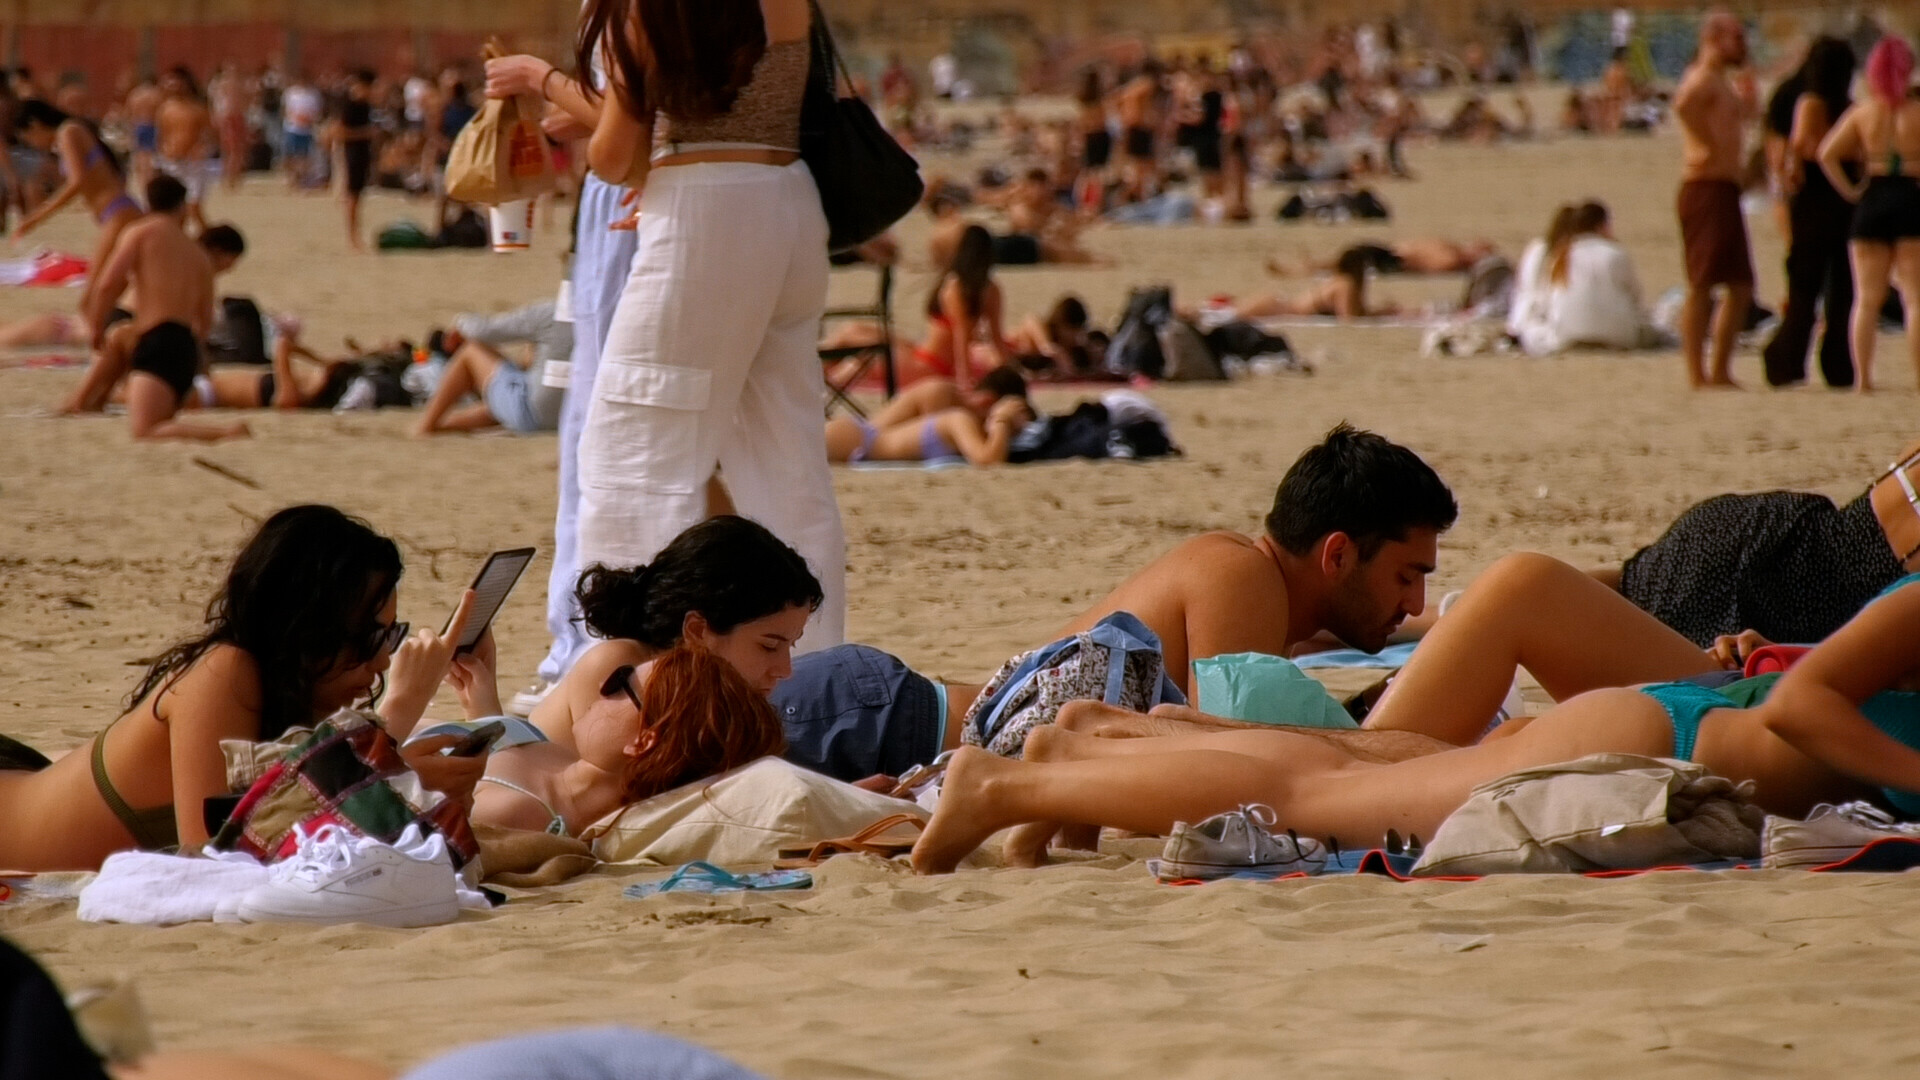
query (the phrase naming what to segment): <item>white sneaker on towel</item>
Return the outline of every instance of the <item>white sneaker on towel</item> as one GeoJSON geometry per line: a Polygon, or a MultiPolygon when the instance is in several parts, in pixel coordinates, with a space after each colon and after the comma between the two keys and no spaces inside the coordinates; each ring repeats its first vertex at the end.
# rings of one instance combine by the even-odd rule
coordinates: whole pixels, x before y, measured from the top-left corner
{"type": "Polygon", "coordinates": [[[1177,822],[1168,838],[1161,860],[1155,860],[1154,875],[1161,881],[1210,880],[1241,873],[1277,876],[1293,873],[1315,874],[1325,867],[1326,851],[1317,840],[1297,837],[1290,832],[1276,836],[1271,830],[1278,820],[1270,806],[1254,804],[1208,818],[1197,825],[1177,822]]]}
{"type": "Polygon", "coordinates": [[[1844,860],[1875,841],[1895,837],[1920,840],[1920,824],[1898,822],[1880,808],[1862,800],[1839,805],[1818,804],[1804,821],[1772,816],[1766,818],[1762,833],[1762,868],[1767,869],[1803,869],[1827,865],[1844,860]]]}
{"type": "Polygon", "coordinates": [[[415,927],[451,922],[460,914],[453,871],[442,836],[434,835],[403,850],[328,823],[311,834],[299,833],[297,855],[273,867],[270,881],[249,891],[240,902],[237,915],[246,922],[289,921],[331,924],[361,922],[394,927],[415,927]]]}
{"type": "Polygon", "coordinates": [[[530,717],[532,711],[538,707],[552,691],[558,683],[542,680],[526,689],[516,692],[505,706],[506,713],[523,719],[530,717]]]}

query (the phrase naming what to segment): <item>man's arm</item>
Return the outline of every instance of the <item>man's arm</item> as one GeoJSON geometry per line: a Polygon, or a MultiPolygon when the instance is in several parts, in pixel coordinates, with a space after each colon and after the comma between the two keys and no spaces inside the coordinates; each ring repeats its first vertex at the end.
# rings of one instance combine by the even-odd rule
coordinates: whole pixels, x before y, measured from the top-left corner
{"type": "Polygon", "coordinates": [[[104,335],[108,317],[127,287],[140,244],[149,230],[138,223],[123,233],[90,290],[90,307],[84,314],[90,329],[90,339],[97,348],[104,335]]]}
{"type": "Polygon", "coordinates": [[[1711,93],[1705,79],[1697,72],[1689,71],[1676,90],[1672,108],[1674,116],[1689,133],[1698,132],[1711,104],[1711,93]]]}

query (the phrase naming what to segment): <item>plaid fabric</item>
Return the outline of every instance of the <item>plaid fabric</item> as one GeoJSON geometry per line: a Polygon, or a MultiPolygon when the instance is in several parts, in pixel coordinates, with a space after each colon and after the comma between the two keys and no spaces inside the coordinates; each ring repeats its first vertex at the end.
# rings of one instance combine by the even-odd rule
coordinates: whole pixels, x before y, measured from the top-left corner
{"type": "Polygon", "coordinates": [[[327,823],[392,844],[411,822],[444,836],[456,870],[480,853],[463,807],[437,793],[424,791],[406,766],[392,737],[367,715],[345,709],[324,723],[254,783],[212,843],[219,849],[241,851],[271,863],[292,855],[296,846],[295,825],[310,832],[327,823]]]}
{"type": "Polygon", "coordinates": [[[243,740],[221,740],[220,744],[226,764],[228,791],[234,793],[245,793],[273,767],[308,740],[313,734],[313,728],[296,727],[290,729],[277,739],[267,742],[254,742],[243,740]]]}

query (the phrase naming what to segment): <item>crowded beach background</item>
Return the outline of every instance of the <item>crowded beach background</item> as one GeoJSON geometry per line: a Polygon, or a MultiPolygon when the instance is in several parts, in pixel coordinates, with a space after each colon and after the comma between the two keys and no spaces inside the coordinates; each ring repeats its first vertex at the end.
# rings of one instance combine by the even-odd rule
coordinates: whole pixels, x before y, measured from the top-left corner
{"type": "MultiPolygon", "coordinates": [[[[890,264],[896,365],[904,378],[954,355],[938,292],[971,224],[989,231],[1005,342],[959,350],[984,371],[1009,358],[1035,383],[1035,407],[1060,414],[1113,388],[1088,337],[1051,319],[1074,296],[1097,331],[1117,333],[1133,290],[1161,285],[1195,322],[1244,315],[1289,347],[1239,356],[1223,383],[1142,386],[1184,453],[1168,461],[986,469],[834,468],[845,537],[845,638],[883,646],[922,671],[969,683],[1040,643],[1159,553],[1207,529],[1255,530],[1287,465],[1343,418],[1415,449],[1448,480],[1461,505],[1427,590],[1436,599],[1514,550],[1541,550],[1581,567],[1617,564],[1705,496],[1785,487],[1850,499],[1912,438],[1914,377],[1894,295],[1874,317],[1876,395],[1841,393],[1863,370],[1830,281],[1849,225],[1798,228],[1791,213],[1819,149],[1794,142],[1795,79],[1821,34],[1845,43],[1861,63],[1882,35],[1916,30],[1900,7],[1737,6],[1748,54],[1724,73],[1744,112],[1737,179],[1756,281],[1728,372],[1743,393],[1691,393],[1681,344],[1689,271],[1674,206],[1685,155],[1674,106],[1703,29],[1692,10],[1526,5],[1505,13],[1416,5],[1375,17],[1280,6],[1146,7],[1114,29],[1098,4],[890,12],[828,3],[863,93],[921,164],[930,197],[860,263],[833,271],[832,304],[867,305],[890,264]],[[1536,240],[1535,271],[1592,272],[1593,293],[1528,309],[1515,279],[1499,314],[1472,287],[1520,278],[1536,240]],[[1830,304],[1790,302],[1789,245],[1815,266],[1799,290],[1830,304]],[[1579,234],[1550,227],[1590,201],[1606,209],[1579,234]]],[[[771,1076],[1134,1072],[1266,1072],[1283,1029],[1289,1063],[1418,1071],[1617,1073],[1655,1059],[1741,1069],[1880,1064],[1906,1049],[1891,1010],[1913,905],[1897,883],[1505,880],[1412,896],[1382,882],[1322,880],[1290,893],[1148,891],[1137,865],[1112,857],[1043,874],[1000,871],[922,882],[865,865],[831,865],[785,907],[635,905],[601,877],[470,922],[390,938],[354,928],[89,927],[65,910],[0,911],[0,924],[69,986],[133,975],[164,1047],[227,1048],[268,1040],[326,1045],[396,1067],[497,1034],[586,1022],[635,1022],[719,1049],[771,1076]]],[[[577,131],[554,146],[568,182],[537,207],[530,251],[488,252],[486,218],[442,197],[450,139],[485,100],[484,38],[571,70],[572,3],[530,14],[482,5],[419,5],[403,29],[354,6],[301,26],[274,19],[172,24],[9,21],[7,111],[79,119],[124,166],[125,191],[145,209],[154,176],[181,174],[187,237],[231,225],[246,249],[215,285],[264,358],[298,343],[292,398],[259,383],[273,364],[219,362],[207,375],[217,406],[168,420],[251,436],[207,446],[133,438],[128,405],[75,399],[97,358],[79,288],[5,287],[0,302],[13,350],[0,365],[0,694],[8,734],[51,753],[85,745],[119,714],[140,670],[196,624],[238,547],[278,508],[307,501],[341,506],[399,542],[407,567],[402,619],[437,627],[486,553],[526,544],[540,555],[496,624],[503,693],[540,682],[555,513],[563,405],[538,399],[541,369],[566,350],[547,339],[558,288],[588,156],[577,131]],[[411,407],[348,408],[368,356],[471,381],[470,398],[396,375],[411,407]],[[490,434],[413,439],[458,418],[490,434]],[[490,346],[484,322],[520,321],[490,346]]],[[[65,183],[49,151],[17,138],[6,155],[10,257],[24,279],[59,267],[40,248],[100,265],[103,220],[79,204],[34,218],[65,183]]],[[[881,405],[876,368],[852,392],[871,413],[881,405]]]]}

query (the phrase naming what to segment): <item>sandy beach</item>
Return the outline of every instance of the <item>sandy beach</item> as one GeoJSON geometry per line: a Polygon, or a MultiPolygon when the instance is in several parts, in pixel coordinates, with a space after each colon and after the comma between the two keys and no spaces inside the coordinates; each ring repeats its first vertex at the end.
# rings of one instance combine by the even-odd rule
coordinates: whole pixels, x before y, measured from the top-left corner
{"type": "MultiPolygon", "coordinates": [[[[846,1077],[1410,1075],[1425,1076],[1898,1075],[1920,1051],[1901,1016],[1920,933],[1920,894],[1902,877],[1675,873],[1621,881],[1515,878],[1464,885],[1348,879],[1172,888],[1154,884],[1138,860],[1158,845],[1125,841],[1097,860],[1037,871],[977,870],[926,880],[867,859],[836,859],[808,892],[746,898],[624,900],[633,873],[596,875],[430,931],[206,925],[159,930],[80,924],[71,905],[0,906],[0,928],[71,986],[123,974],[137,981],[163,1047],[303,1041],[398,1066],[483,1037],[575,1023],[628,1022],[692,1039],[777,1078],[846,1077]]],[[[1899,338],[1882,341],[1876,397],[1807,390],[1690,394],[1675,354],[1421,360],[1413,328],[1317,327],[1288,332],[1319,372],[1154,391],[1187,455],[1170,463],[836,473],[849,542],[850,638],[894,651],[928,674],[972,681],[1037,643],[1150,557],[1199,530],[1256,528],[1288,463],[1343,418],[1422,452],[1454,488],[1463,509],[1428,595],[1461,587],[1500,554],[1531,548],[1583,565],[1617,564],[1697,499],[1725,491],[1796,487],[1850,499],[1913,434],[1915,379],[1899,338]]],[[[437,623],[488,550],[536,544],[544,556],[499,617],[502,687],[525,685],[546,646],[542,594],[554,496],[552,437],[409,437],[407,413],[251,415],[255,439],[211,447],[134,444],[123,420],[45,417],[78,371],[0,368],[0,731],[52,752],[78,746],[116,716],[143,663],[188,631],[250,525],[286,503],[330,501],[400,540],[406,561],[400,618],[437,623]]],[[[1072,290],[1110,322],[1131,285],[1170,282],[1181,300],[1266,291],[1265,258],[1329,254],[1358,237],[1483,236],[1516,253],[1561,201],[1606,200],[1651,299],[1681,278],[1673,204],[1678,141],[1660,137],[1411,150],[1418,181],[1380,187],[1396,217],[1384,227],[1284,225],[1270,219],[1278,192],[1260,191],[1261,223],[1239,228],[1094,229],[1086,243],[1112,266],[1001,271],[1010,309],[1025,314],[1072,290]]],[[[553,293],[568,207],[525,254],[346,254],[337,203],[262,180],[210,199],[209,216],[245,229],[252,249],[222,289],[302,319],[316,348],[423,334],[459,310],[499,311],[553,293]]],[[[915,265],[902,277],[896,309],[908,334],[922,327],[925,219],[900,230],[915,265]]],[[[1779,303],[1782,246],[1770,217],[1751,218],[1763,301],[1779,303]]],[[[70,290],[0,290],[0,319],[71,308],[70,290]]],[[[1378,294],[1409,305],[1458,295],[1459,279],[1385,280],[1378,294]]],[[[68,212],[35,242],[89,252],[91,223],[68,212]]],[[[376,194],[364,214],[374,226],[424,208],[376,194]]],[[[836,280],[836,300],[863,298],[872,279],[854,270],[836,280]]],[[[1757,353],[1738,357],[1735,378],[1761,385],[1757,353]]]]}

